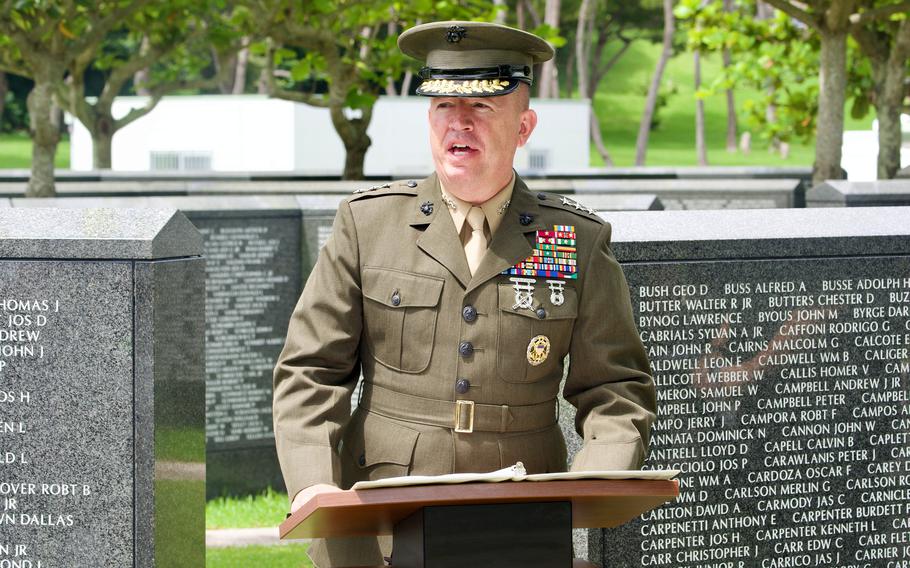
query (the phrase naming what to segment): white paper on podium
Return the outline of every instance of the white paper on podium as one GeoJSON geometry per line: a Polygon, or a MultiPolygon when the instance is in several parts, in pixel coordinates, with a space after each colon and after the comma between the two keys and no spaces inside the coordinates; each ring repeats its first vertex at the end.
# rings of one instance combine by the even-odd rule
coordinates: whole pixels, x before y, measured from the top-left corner
{"type": "Polygon", "coordinates": [[[515,465],[499,470],[487,473],[460,473],[435,476],[409,476],[395,477],[372,481],[362,481],[355,483],[351,489],[356,490],[423,485],[468,483],[483,482],[530,481],[549,481],[591,479],[627,479],[670,480],[679,474],[681,470],[633,470],[601,471],[586,471],[534,474],[528,475],[522,463],[518,461],[515,465]]]}

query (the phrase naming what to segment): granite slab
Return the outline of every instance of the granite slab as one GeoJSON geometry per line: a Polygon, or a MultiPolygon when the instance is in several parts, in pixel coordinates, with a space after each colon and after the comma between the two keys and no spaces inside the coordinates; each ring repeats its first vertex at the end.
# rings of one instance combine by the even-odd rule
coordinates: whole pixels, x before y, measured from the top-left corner
{"type": "Polygon", "coordinates": [[[108,258],[158,259],[183,255],[198,256],[202,251],[202,238],[184,215],[172,209],[149,211],[129,209],[83,209],[76,212],[39,206],[26,208],[14,207],[0,209],[0,258],[38,258],[51,259],[108,258]],[[103,247],[96,246],[99,240],[105,241],[103,247]]]}
{"type": "Polygon", "coordinates": [[[867,182],[854,182],[842,180],[824,182],[812,188],[807,194],[807,207],[858,207],[881,206],[903,206],[910,205],[910,181],[906,180],[895,179],[867,182]]]}

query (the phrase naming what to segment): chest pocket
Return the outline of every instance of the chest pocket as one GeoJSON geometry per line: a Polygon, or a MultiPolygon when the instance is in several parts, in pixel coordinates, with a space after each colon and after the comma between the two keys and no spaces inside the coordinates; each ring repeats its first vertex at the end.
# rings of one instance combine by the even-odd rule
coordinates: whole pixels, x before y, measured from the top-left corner
{"type": "Polygon", "coordinates": [[[497,365],[499,377],[507,383],[532,383],[557,374],[557,380],[561,379],[561,365],[570,345],[572,332],[578,309],[577,291],[567,283],[563,291],[564,302],[558,306],[550,302],[550,291],[545,287],[541,287],[542,281],[538,281],[530,308],[515,307],[515,289],[508,283],[498,285],[499,313],[499,327],[497,351],[497,365]],[[531,365],[528,349],[542,350],[544,344],[549,344],[549,351],[543,361],[536,365],[531,365]],[[539,336],[546,338],[531,345],[532,340],[539,336]]]}
{"type": "Polygon", "coordinates": [[[376,361],[394,370],[407,373],[420,373],[428,367],[432,353],[438,314],[438,306],[444,282],[441,278],[384,268],[364,267],[362,277],[366,341],[376,361]]]}

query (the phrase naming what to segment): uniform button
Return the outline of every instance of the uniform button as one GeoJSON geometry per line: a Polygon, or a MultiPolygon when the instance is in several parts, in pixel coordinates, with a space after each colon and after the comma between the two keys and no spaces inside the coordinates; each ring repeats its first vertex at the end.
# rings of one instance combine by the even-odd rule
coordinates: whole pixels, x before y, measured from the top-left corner
{"type": "Polygon", "coordinates": [[[358,462],[359,466],[364,467],[366,464],[365,454],[362,453],[358,458],[358,462]]]}
{"type": "Polygon", "coordinates": [[[477,316],[477,311],[472,305],[468,305],[463,308],[462,316],[463,314],[463,319],[467,322],[472,322],[476,320],[477,316]]]}
{"type": "Polygon", "coordinates": [[[455,386],[455,391],[460,394],[464,394],[467,393],[470,387],[470,381],[466,379],[457,379],[455,386]]]}
{"type": "Polygon", "coordinates": [[[398,290],[394,290],[392,295],[391,298],[391,302],[393,306],[399,306],[401,302],[401,298],[399,293],[398,290]]]}
{"type": "Polygon", "coordinates": [[[536,314],[539,319],[545,319],[547,315],[547,313],[545,309],[541,307],[536,310],[536,314]]]}
{"type": "Polygon", "coordinates": [[[474,351],[474,347],[471,342],[466,341],[462,341],[459,346],[459,352],[462,356],[466,358],[472,355],[474,351]]]}
{"type": "Polygon", "coordinates": [[[414,180],[410,180],[406,182],[406,184],[409,188],[413,188],[417,186],[417,182],[414,180]]]}
{"type": "Polygon", "coordinates": [[[544,193],[539,193],[538,192],[537,197],[539,200],[546,200],[547,198],[546,194],[544,193]]]}

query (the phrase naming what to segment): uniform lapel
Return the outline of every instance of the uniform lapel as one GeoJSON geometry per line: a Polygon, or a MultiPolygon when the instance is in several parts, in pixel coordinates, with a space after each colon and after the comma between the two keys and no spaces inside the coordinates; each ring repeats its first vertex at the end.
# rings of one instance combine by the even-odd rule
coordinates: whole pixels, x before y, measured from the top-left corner
{"type": "Polygon", "coordinates": [[[464,251],[450,215],[445,209],[446,205],[442,200],[436,176],[433,174],[419,183],[416,203],[410,217],[410,225],[427,227],[417,241],[417,246],[451,272],[463,287],[467,286],[471,279],[470,271],[465,256],[464,251]],[[428,216],[421,210],[421,206],[428,202],[432,204],[432,213],[428,216]]]}
{"type": "Polygon", "coordinates": [[[466,293],[478,287],[486,281],[530,256],[532,249],[531,239],[526,235],[533,234],[544,227],[540,219],[540,208],[535,197],[531,193],[520,177],[517,176],[510,205],[500,226],[494,235],[489,247],[474,275],[467,286],[466,293]],[[531,221],[524,226],[521,222],[522,217],[531,221]]]}

